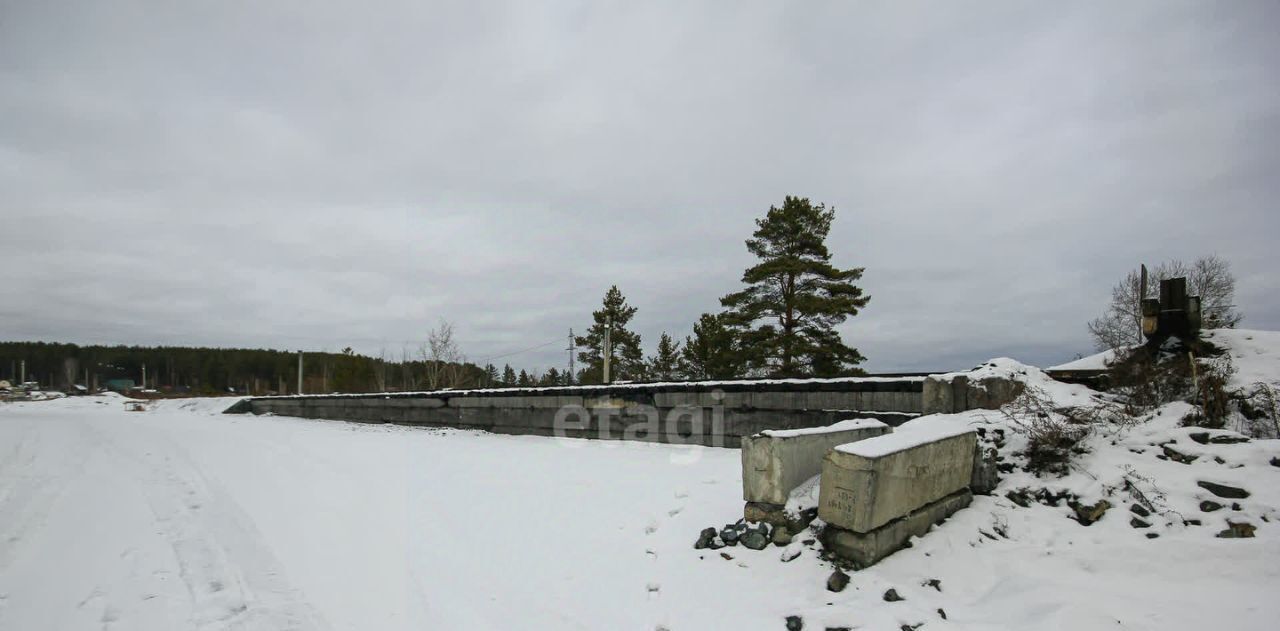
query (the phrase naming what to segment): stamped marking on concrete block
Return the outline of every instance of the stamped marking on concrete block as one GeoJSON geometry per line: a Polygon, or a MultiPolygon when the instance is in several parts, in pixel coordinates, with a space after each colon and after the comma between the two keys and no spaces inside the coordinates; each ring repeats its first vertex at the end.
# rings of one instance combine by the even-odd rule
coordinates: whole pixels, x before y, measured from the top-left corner
{"type": "Polygon", "coordinates": [[[903,547],[911,537],[925,535],[932,526],[970,504],[973,496],[968,489],[963,489],[909,512],[905,515],[867,533],[858,533],[830,525],[822,531],[823,545],[839,557],[852,561],[860,567],[865,567],[873,564],[903,547]]]}
{"type": "Polygon", "coordinates": [[[828,523],[857,533],[866,533],[914,510],[968,487],[972,473],[976,433],[969,427],[947,422],[938,422],[835,447],[824,457],[819,498],[819,516],[828,523]]]}

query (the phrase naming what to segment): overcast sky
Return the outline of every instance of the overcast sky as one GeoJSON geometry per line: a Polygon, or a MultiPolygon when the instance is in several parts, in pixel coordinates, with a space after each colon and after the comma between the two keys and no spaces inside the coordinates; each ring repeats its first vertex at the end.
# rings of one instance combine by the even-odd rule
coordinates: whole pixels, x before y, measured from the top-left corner
{"type": "Polygon", "coordinates": [[[1005,355],[1045,366],[1091,350],[1084,323],[1101,312],[1114,282],[1139,264],[1218,253],[1232,262],[1247,328],[1280,329],[1280,207],[1280,5],[1274,2],[767,2],[128,2],[0,1],[0,339],[259,347],[399,354],[443,317],[455,322],[465,353],[474,361],[544,345],[497,361],[527,368],[563,367],[568,328],[584,329],[608,286],[616,283],[639,312],[633,321],[649,353],[663,329],[683,338],[701,312],[717,310],[719,297],[739,288],[754,220],[791,193],[838,209],[829,245],[839,266],[862,266],[870,305],[840,330],[875,371],[950,369],[1005,355]]]}

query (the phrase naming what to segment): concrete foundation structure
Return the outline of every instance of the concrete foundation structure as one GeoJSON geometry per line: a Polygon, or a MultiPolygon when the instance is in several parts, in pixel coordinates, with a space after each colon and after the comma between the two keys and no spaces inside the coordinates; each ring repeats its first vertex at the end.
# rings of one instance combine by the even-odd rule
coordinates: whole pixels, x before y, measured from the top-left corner
{"type": "Polygon", "coordinates": [[[660,442],[738,448],[742,439],[765,430],[812,428],[854,417],[875,418],[893,426],[920,415],[923,376],[828,379],[739,381],[712,383],[682,383],[349,395],[317,395],[250,398],[229,409],[229,413],[271,414],[320,419],[478,429],[499,433],[660,442]]]}
{"type": "Polygon", "coordinates": [[[976,380],[965,374],[943,374],[926,377],[922,386],[922,414],[952,414],[974,409],[996,409],[1012,401],[1023,392],[1023,383],[1014,380],[1000,377],[984,377],[976,380]]]}

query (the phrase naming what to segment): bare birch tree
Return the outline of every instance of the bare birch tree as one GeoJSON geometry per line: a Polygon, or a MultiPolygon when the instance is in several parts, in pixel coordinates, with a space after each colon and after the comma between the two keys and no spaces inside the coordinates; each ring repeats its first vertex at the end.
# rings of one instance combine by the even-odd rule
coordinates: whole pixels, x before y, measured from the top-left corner
{"type": "Polygon", "coordinates": [[[450,322],[442,318],[437,327],[429,332],[427,343],[420,348],[424,365],[426,387],[430,390],[453,388],[461,385],[465,358],[460,351],[454,338],[454,327],[450,322]]]}

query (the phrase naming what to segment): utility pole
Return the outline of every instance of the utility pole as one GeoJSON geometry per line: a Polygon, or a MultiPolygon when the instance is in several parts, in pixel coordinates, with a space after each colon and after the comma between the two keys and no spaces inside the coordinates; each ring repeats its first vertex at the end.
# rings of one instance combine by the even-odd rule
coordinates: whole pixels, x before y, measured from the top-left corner
{"type": "Polygon", "coordinates": [[[568,340],[569,344],[567,348],[569,361],[568,366],[568,371],[566,381],[567,385],[573,385],[575,366],[575,340],[572,327],[569,329],[568,340]]]}
{"type": "Polygon", "coordinates": [[[611,317],[607,317],[605,325],[604,334],[602,358],[603,362],[603,384],[610,384],[611,342],[611,317]]]}
{"type": "Polygon", "coordinates": [[[146,374],[146,365],[144,362],[141,367],[141,389],[145,390],[146,388],[147,377],[146,374]]]}
{"type": "Polygon", "coordinates": [[[298,361],[297,394],[303,394],[303,350],[298,350],[298,361]]]}
{"type": "Polygon", "coordinates": [[[19,363],[20,367],[20,371],[19,384],[25,383],[26,381],[25,363],[25,359],[21,359],[19,363]]]}

